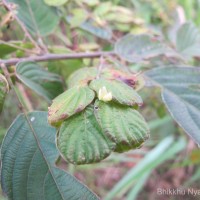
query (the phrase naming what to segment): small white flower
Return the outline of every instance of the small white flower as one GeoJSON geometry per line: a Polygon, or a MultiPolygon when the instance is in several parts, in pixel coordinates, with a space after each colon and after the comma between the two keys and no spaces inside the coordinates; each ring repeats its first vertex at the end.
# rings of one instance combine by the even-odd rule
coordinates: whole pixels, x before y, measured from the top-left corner
{"type": "Polygon", "coordinates": [[[104,85],[103,87],[99,89],[98,95],[98,99],[104,101],[105,102],[113,100],[112,99],[112,93],[107,91],[106,87],[104,85]]]}

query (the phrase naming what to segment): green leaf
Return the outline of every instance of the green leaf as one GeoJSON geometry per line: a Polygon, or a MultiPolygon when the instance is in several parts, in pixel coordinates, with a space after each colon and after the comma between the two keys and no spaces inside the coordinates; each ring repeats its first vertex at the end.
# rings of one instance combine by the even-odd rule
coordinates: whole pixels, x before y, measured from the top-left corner
{"type": "Polygon", "coordinates": [[[78,84],[80,84],[84,82],[87,83],[92,80],[97,76],[98,72],[97,68],[95,67],[84,67],[86,68],[82,68],[76,71],[72,74],[70,76],[67,81],[68,88],[69,86],[70,88],[78,84]]]}
{"type": "MultiPolygon", "coordinates": [[[[99,5],[100,1],[99,3],[99,0],[81,0],[82,3],[87,4],[87,5],[92,7],[95,6],[99,5]]],[[[80,2],[80,0],[76,0],[74,1],[80,2]]]]}
{"type": "Polygon", "coordinates": [[[95,110],[95,115],[101,127],[104,132],[111,140],[117,144],[117,146],[115,150],[117,152],[122,152],[127,151],[131,149],[139,148],[149,137],[149,129],[147,124],[144,119],[139,113],[139,112],[131,108],[123,106],[113,103],[105,103],[101,101],[96,101],[95,104],[96,112],[95,110]]]}
{"type": "Polygon", "coordinates": [[[71,26],[73,27],[77,27],[79,26],[87,20],[88,16],[88,14],[84,9],[80,8],[74,8],[76,9],[72,9],[71,11],[73,15],[71,18],[70,23],[71,26]]]}
{"type": "Polygon", "coordinates": [[[114,186],[104,199],[107,200],[115,199],[116,196],[122,191],[127,192],[136,180],[141,178],[143,176],[148,173],[151,173],[153,169],[154,169],[158,166],[163,163],[167,160],[172,158],[174,156],[179,152],[184,149],[186,145],[186,141],[182,138],[179,138],[176,142],[174,137],[169,136],[164,139],[153,149],[135,166],[114,186]]]}
{"type": "Polygon", "coordinates": [[[49,34],[55,29],[59,22],[59,17],[57,13],[56,14],[56,9],[45,4],[43,0],[7,0],[7,2],[14,3],[17,5],[17,14],[19,18],[24,24],[30,33],[34,35],[40,35],[44,36],[49,34]]]}
{"type": "Polygon", "coordinates": [[[151,70],[146,72],[146,75],[153,80],[153,85],[157,85],[162,87],[162,98],[172,116],[177,122],[186,132],[197,144],[200,144],[200,134],[199,136],[200,128],[200,73],[200,69],[196,67],[184,66],[164,66],[166,67],[155,68],[151,70]]]}
{"type": "Polygon", "coordinates": [[[89,86],[98,94],[99,94],[100,89],[104,87],[108,90],[107,91],[112,93],[112,99],[117,102],[121,104],[126,105],[132,106],[136,104],[140,105],[143,103],[142,99],[134,89],[122,82],[117,80],[110,80],[100,79],[96,79],[91,82],[89,86]]]}
{"type": "Polygon", "coordinates": [[[2,58],[14,52],[19,53],[17,52],[23,53],[27,51],[27,52],[35,46],[33,44],[29,42],[19,41],[11,41],[7,42],[3,41],[0,40],[0,58],[2,58]]]}
{"type": "Polygon", "coordinates": [[[177,51],[181,53],[185,59],[189,59],[194,56],[199,56],[200,54],[200,38],[199,29],[192,23],[184,23],[179,29],[177,33],[176,39],[176,43],[177,51]]]}
{"type": "Polygon", "coordinates": [[[5,77],[1,74],[0,75],[0,112],[2,111],[5,99],[6,96],[9,91],[9,85],[5,77]]]}
{"type": "MultiPolygon", "coordinates": [[[[112,38],[112,30],[108,28],[101,27],[97,24],[96,24],[94,20],[90,19],[79,25],[79,29],[80,27],[81,29],[90,33],[93,35],[106,40],[111,40],[112,38]]],[[[68,17],[67,16],[66,20],[69,24],[72,19],[72,17],[68,17]]]]}
{"type": "Polygon", "coordinates": [[[10,46],[6,44],[4,44],[0,42],[0,58],[2,58],[7,55],[16,51],[17,49],[17,48],[10,46]]]}
{"type": "Polygon", "coordinates": [[[62,81],[60,76],[56,74],[52,73],[49,72],[44,69],[38,64],[34,62],[20,62],[16,67],[16,74],[19,80],[24,83],[24,84],[44,98],[49,102],[54,98],[63,92],[63,81],[62,81]]]}
{"type": "Polygon", "coordinates": [[[47,5],[54,6],[61,6],[68,2],[68,0],[44,0],[44,1],[47,5]]]}
{"type": "Polygon", "coordinates": [[[115,45],[115,52],[122,58],[130,62],[136,63],[145,60],[150,59],[150,58],[162,55],[174,56],[177,54],[165,44],[157,39],[157,38],[144,34],[138,35],[131,35],[129,34],[120,39],[115,45]]]}
{"type": "Polygon", "coordinates": [[[31,123],[31,129],[24,115],[19,115],[9,129],[5,137],[2,145],[1,154],[2,165],[1,172],[1,180],[3,191],[8,197],[11,200],[62,200],[71,199],[69,200],[86,199],[92,200],[99,199],[92,192],[73,177],[64,171],[55,166],[55,162],[59,155],[59,153],[56,148],[55,141],[55,137],[56,129],[47,124],[47,116],[46,112],[33,112],[28,114],[28,117],[31,123]]]}
{"type": "Polygon", "coordinates": [[[98,124],[94,115],[94,109],[92,105],[88,107],[84,111],[75,115],[63,122],[59,131],[57,138],[57,145],[63,157],[68,161],[74,164],[85,164],[98,162],[110,155],[111,151],[115,148],[115,144],[108,139],[104,134],[98,124]]]}
{"type": "Polygon", "coordinates": [[[85,109],[85,107],[89,105],[93,100],[95,96],[94,92],[87,86],[81,86],[79,85],[72,88],[71,88],[60,95],[56,98],[54,99],[52,104],[49,108],[49,115],[48,119],[49,123],[56,126],[60,124],[62,121],[79,112],[85,109]]]}
{"type": "Polygon", "coordinates": [[[140,192],[147,181],[147,179],[148,179],[150,175],[150,171],[148,171],[142,175],[139,180],[137,180],[136,184],[134,186],[127,195],[126,200],[136,200],[139,192],[140,192]]]}

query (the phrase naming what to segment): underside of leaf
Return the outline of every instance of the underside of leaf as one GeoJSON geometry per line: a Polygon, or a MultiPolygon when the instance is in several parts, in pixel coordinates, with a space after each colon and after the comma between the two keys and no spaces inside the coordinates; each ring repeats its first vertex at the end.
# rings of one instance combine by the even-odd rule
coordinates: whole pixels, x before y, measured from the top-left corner
{"type": "Polygon", "coordinates": [[[56,129],[50,126],[47,122],[47,112],[32,112],[27,116],[30,121],[30,125],[27,121],[26,117],[22,114],[18,116],[9,129],[4,139],[1,150],[1,159],[2,163],[1,172],[1,182],[3,190],[10,200],[62,200],[66,199],[75,200],[81,199],[96,200],[99,198],[72,176],[55,166],[55,162],[59,155],[58,151],[55,144],[55,139],[56,129]]]}
{"type": "Polygon", "coordinates": [[[200,83],[200,71],[199,67],[171,65],[172,66],[166,66],[153,69],[146,72],[146,75],[152,79],[152,85],[156,85],[162,87],[162,98],[172,116],[177,122],[196,143],[200,145],[200,133],[199,135],[200,129],[200,91],[199,87],[200,83]]]}

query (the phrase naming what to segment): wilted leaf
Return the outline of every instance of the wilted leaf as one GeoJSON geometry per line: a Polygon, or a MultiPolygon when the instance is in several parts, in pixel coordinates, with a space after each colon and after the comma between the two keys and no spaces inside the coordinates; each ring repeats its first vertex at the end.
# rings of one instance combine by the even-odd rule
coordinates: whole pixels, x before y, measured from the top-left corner
{"type": "Polygon", "coordinates": [[[119,105],[115,103],[105,103],[101,101],[96,101],[95,104],[96,112],[95,110],[95,115],[101,127],[104,132],[111,140],[117,144],[115,151],[118,152],[122,152],[127,151],[131,149],[138,148],[149,138],[149,130],[147,124],[144,119],[139,113],[139,112],[131,108],[119,105]]]}
{"type": "Polygon", "coordinates": [[[199,136],[200,128],[200,86],[200,69],[196,67],[182,66],[164,66],[166,67],[155,68],[151,70],[146,72],[146,75],[152,79],[154,85],[159,85],[162,89],[162,96],[163,100],[172,116],[177,122],[187,133],[197,144],[200,144],[200,134],[199,136]]]}
{"type": "Polygon", "coordinates": [[[31,129],[24,115],[19,115],[9,129],[2,144],[1,155],[2,166],[1,171],[1,180],[3,191],[8,197],[11,200],[58,200],[69,199],[71,200],[84,199],[94,200],[99,199],[92,192],[73,177],[64,171],[56,167],[55,162],[58,158],[59,154],[55,144],[55,136],[56,130],[47,123],[47,114],[44,112],[35,112],[27,114],[33,128],[31,129]]]}
{"type": "Polygon", "coordinates": [[[57,138],[57,145],[64,158],[68,161],[74,164],[85,164],[98,162],[110,155],[111,151],[115,148],[115,144],[108,139],[104,134],[98,124],[94,115],[94,109],[92,105],[88,107],[84,111],[70,118],[63,122],[59,131],[57,138]]]}
{"type": "Polygon", "coordinates": [[[105,68],[101,73],[101,77],[105,78],[106,79],[115,79],[121,81],[126,84],[128,85],[137,91],[138,91],[144,87],[145,83],[143,76],[140,74],[127,72],[127,71],[120,70],[113,68],[105,68]]]}
{"type": "Polygon", "coordinates": [[[44,0],[44,1],[47,5],[54,6],[60,6],[68,2],[68,0],[44,0]]]}
{"type": "Polygon", "coordinates": [[[2,111],[6,95],[8,93],[9,89],[9,85],[5,77],[1,74],[0,75],[0,112],[2,111]]]}
{"type": "Polygon", "coordinates": [[[181,53],[185,59],[186,58],[189,59],[194,56],[199,56],[200,54],[200,36],[199,29],[192,23],[184,23],[179,29],[177,33],[176,39],[176,43],[177,51],[181,53]]]}
{"type": "Polygon", "coordinates": [[[19,80],[21,81],[27,86],[43,97],[49,102],[58,95],[63,92],[63,83],[60,76],[49,72],[44,69],[36,63],[34,62],[20,62],[16,67],[16,74],[19,80]]]}
{"type": "Polygon", "coordinates": [[[30,32],[31,33],[35,35],[47,35],[53,31],[55,29],[59,22],[59,17],[57,13],[56,14],[56,9],[45,4],[43,0],[5,0],[8,2],[13,3],[17,5],[17,14],[20,20],[24,23],[26,27],[30,32]]]}
{"type": "Polygon", "coordinates": [[[115,52],[121,57],[126,60],[130,62],[136,62],[134,63],[140,62],[144,60],[150,59],[150,58],[162,55],[167,55],[176,56],[176,53],[166,45],[162,42],[160,42],[157,38],[144,34],[140,34],[142,35],[127,35],[120,39],[115,45],[115,52]]]}
{"type": "Polygon", "coordinates": [[[121,104],[132,106],[136,104],[140,105],[143,103],[142,99],[137,93],[134,89],[122,82],[117,80],[109,80],[102,79],[98,79],[91,81],[90,86],[91,90],[92,88],[98,94],[101,88],[105,87],[107,90],[107,91],[112,93],[112,99],[117,102],[121,104]]]}
{"type": "Polygon", "coordinates": [[[60,95],[56,98],[54,99],[52,104],[49,108],[49,115],[48,120],[50,124],[58,126],[56,125],[58,125],[64,120],[77,113],[85,109],[85,107],[89,105],[93,100],[95,96],[94,92],[87,86],[86,85],[82,86],[78,85],[71,88],[60,95]]]}

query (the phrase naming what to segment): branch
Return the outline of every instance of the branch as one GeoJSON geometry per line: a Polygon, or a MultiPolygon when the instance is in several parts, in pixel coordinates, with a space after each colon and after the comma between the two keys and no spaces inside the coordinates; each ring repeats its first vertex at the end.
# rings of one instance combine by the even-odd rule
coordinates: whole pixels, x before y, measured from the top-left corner
{"type": "Polygon", "coordinates": [[[9,66],[14,65],[20,62],[30,61],[41,62],[50,61],[59,60],[72,59],[89,58],[97,58],[102,56],[106,56],[115,55],[115,53],[113,52],[92,52],[88,53],[80,53],[62,54],[47,54],[40,56],[33,56],[22,58],[15,58],[7,60],[0,60],[0,65],[4,64],[5,66],[9,66]]]}

